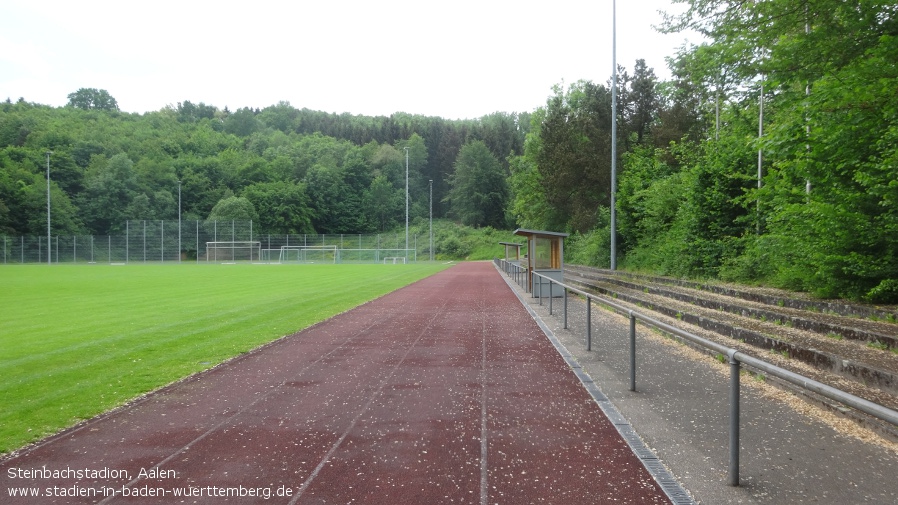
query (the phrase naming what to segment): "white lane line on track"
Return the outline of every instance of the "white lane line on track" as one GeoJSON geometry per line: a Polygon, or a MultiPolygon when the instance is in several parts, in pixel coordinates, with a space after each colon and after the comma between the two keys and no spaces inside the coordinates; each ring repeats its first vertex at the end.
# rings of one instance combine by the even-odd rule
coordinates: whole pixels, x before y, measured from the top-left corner
{"type": "Polygon", "coordinates": [[[484,311],[481,311],[481,320],[482,324],[481,337],[482,342],[480,382],[481,382],[481,425],[480,450],[481,454],[480,469],[480,501],[481,505],[488,505],[488,470],[487,451],[488,447],[487,432],[487,406],[486,383],[487,346],[486,315],[484,311]]]}
{"type": "MultiPolygon", "coordinates": [[[[162,467],[186,451],[197,443],[201,441],[224,426],[232,422],[242,414],[248,411],[277,391],[290,380],[294,380],[302,375],[307,370],[332,354],[336,352],[348,344],[353,340],[367,333],[370,328],[383,323],[383,320],[371,324],[346,339],[338,346],[309,364],[293,376],[280,382],[277,386],[273,387],[266,393],[260,396],[252,402],[243,408],[237,411],[209,429],[205,432],[165,458],[148,470],[155,470],[162,467]]],[[[105,505],[118,496],[120,492],[117,492],[101,501],[96,505],[105,505]]],[[[142,477],[137,477],[122,486],[124,488],[129,488],[144,478],[142,477]]]]}
{"type": "Polygon", "coordinates": [[[334,443],[330,449],[300,487],[295,495],[288,505],[295,505],[333,455],[339,448],[361,418],[380,395],[387,382],[393,377],[400,366],[404,363],[411,352],[428,332],[439,315],[443,314],[443,310],[453,296],[446,296],[440,309],[436,311],[411,345],[406,350],[400,361],[393,367],[388,375],[379,383],[378,387],[374,390],[366,403],[363,407],[356,415],[348,427],[334,443]]]}

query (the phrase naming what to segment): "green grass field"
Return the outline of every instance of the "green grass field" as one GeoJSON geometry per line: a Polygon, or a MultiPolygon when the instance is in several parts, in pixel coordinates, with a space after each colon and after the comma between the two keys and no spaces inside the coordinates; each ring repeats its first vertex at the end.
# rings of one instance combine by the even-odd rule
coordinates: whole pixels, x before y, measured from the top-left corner
{"type": "Polygon", "coordinates": [[[299,330],[444,269],[447,265],[431,264],[389,265],[181,265],[40,265],[0,266],[0,453],[4,453],[117,406],[129,400],[273,340],[299,330]]]}

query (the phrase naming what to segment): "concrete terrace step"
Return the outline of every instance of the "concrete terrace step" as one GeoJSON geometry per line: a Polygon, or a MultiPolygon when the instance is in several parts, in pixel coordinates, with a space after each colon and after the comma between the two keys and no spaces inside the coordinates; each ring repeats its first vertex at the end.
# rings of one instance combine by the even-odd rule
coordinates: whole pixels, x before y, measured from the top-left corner
{"type": "MultiPolygon", "coordinates": [[[[865,390],[858,395],[894,408],[898,405],[898,356],[894,352],[868,347],[860,342],[878,341],[890,335],[867,336],[857,341],[837,340],[811,329],[800,329],[796,320],[814,321],[808,317],[788,316],[772,311],[768,313],[766,322],[758,317],[759,310],[732,298],[722,302],[700,291],[689,293],[687,288],[667,288],[648,282],[637,283],[630,280],[623,280],[599,272],[573,267],[566,272],[566,282],[682,321],[763,350],[771,351],[808,364],[821,371],[849,379],[865,390]]],[[[862,335],[862,331],[856,329],[854,335],[862,335]]],[[[802,324],[810,328],[814,325],[802,324]]]]}
{"type": "Polygon", "coordinates": [[[705,283],[660,276],[654,276],[596,268],[578,265],[566,265],[568,270],[599,275],[608,278],[629,279],[639,284],[664,285],[677,286],[699,291],[709,292],[732,298],[764,304],[774,307],[795,309],[820,314],[832,314],[852,318],[865,318],[875,320],[898,322],[898,307],[892,306],[881,307],[869,305],[864,305],[843,301],[834,301],[800,298],[795,294],[773,289],[765,289],[751,290],[719,284],[705,283]]]}
{"type": "Polygon", "coordinates": [[[653,280],[662,278],[645,278],[640,282],[629,281],[626,276],[614,276],[578,268],[571,273],[580,277],[655,294],[699,306],[765,321],[772,321],[778,324],[836,338],[854,340],[881,345],[891,349],[898,349],[898,325],[891,323],[859,319],[853,316],[835,315],[828,313],[818,313],[778,305],[774,307],[761,302],[756,302],[744,297],[736,297],[726,294],[725,290],[698,290],[686,286],[671,289],[653,280]],[[718,295],[713,299],[708,298],[707,293],[714,293],[718,295]]]}

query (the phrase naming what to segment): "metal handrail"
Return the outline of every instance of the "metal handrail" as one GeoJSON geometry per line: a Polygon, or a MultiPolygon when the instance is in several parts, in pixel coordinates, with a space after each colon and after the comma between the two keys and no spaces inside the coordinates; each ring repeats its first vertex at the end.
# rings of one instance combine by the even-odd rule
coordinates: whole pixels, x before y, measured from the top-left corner
{"type": "MultiPolygon", "coordinates": [[[[586,343],[587,351],[591,351],[591,301],[595,300],[621,313],[628,315],[630,319],[630,391],[636,391],[636,350],[635,329],[637,320],[682,338],[697,345],[726,356],[731,369],[730,386],[730,456],[728,476],[728,485],[739,486],[739,427],[740,405],[740,372],[742,363],[767,374],[858,410],[894,426],[898,426],[898,412],[883,406],[777,366],[735,349],[698,336],[625,307],[607,298],[578,289],[534,271],[529,274],[539,280],[539,297],[541,306],[544,280],[548,282],[550,295],[555,284],[564,289],[564,328],[567,329],[567,295],[569,291],[587,299],[587,316],[586,343]]],[[[526,282],[525,268],[497,259],[496,264],[510,275],[514,275],[519,283],[526,282]]],[[[550,296],[550,315],[552,309],[550,296]]]]}

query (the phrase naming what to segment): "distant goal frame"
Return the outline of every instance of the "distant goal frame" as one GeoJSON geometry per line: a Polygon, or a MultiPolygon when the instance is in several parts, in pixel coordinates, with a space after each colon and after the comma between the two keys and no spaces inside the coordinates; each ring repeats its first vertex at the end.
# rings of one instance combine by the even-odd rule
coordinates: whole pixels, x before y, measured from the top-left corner
{"type": "Polygon", "coordinates": [[[261,241],[206,241],[206,262],[213,262],[258,261],[261,257],[261,241]],[[220,256],[219,251],[230,251],[230,255],[225,254],[220,256]],[[237,251],[242,251],[238,258],[237,251]]]}
{"type": "Polygon", "coordinates": [[[310,263],[319,262],[324,263],[324,261],[318,260],[308,260],[308,251],[319,252],[332,252],[332,261],[327,262],[335,264],[339,263],[340,249],[337,245],[282,245],[279,250],[278,263],[282,264],[294,262],[297,263],[310,263]],[[289,257],[292,250],[297,253],[295,261],[289,257]]]}

